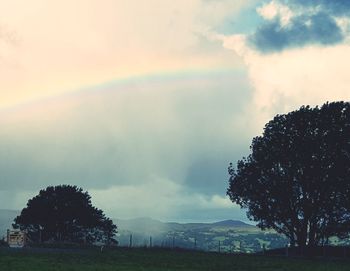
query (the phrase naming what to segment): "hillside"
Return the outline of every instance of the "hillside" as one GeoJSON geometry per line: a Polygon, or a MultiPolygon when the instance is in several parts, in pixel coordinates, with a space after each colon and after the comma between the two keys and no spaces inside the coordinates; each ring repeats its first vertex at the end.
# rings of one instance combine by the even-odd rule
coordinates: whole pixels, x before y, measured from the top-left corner
{"type": "Polygon", "coordinates": [[[118,239],[121,246],[129,246],[130,240],[130,235],[132,235],[132,246],[149,246],[151,236],[153,246],[168,247],[194,248],[209,251],[224,251],[247,252],[249,253],[262,250],[263,246],[267,248],[275,248],[285,246],[288,240],[272,231],[262,231],[256,227],[245,223],[241,221],[229,220],[221,221],[213,223],[165,223],[149,218],[139,218],[130,220],[115,220],[118,226],[118,230],[119,234],[118,239]]]}

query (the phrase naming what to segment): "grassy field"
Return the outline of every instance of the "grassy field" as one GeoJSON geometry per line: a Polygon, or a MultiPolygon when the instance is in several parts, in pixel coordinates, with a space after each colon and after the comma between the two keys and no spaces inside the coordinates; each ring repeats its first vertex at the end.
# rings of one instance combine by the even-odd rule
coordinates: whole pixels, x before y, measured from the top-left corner
{"type": "Polygon", "coordinates": [[[0,251],[0,271],[37,271],[58,270],[71,271],[82,270],[86,271],[133,270],[151,271],[194,270],[203,271],[208,270],[223,271],[227,270],[248,271],[257,271],[261,270],[266,271],[313,271],[350,270],[350,260],[300,259],[246,255],[238,255],[183,251],[135,249],[117,249],[119,250],[101,252],[90,250],[74,252],[66,251],[62,252],[28,251],[22,251],[14,252],[4,250],[0,251]]]}

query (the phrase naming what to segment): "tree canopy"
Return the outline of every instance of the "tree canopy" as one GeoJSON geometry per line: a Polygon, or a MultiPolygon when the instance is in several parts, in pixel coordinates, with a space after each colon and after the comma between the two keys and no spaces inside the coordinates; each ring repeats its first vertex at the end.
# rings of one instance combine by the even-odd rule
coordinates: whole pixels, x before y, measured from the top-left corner
{"type": "Polygon", "coordinates": [[[58,186],[50,186],[40,191],[39,194],[28,201],[27,207],[22,210],[20,215],[15,218],[13,226],[27,231],[30,238],[34,241],[79,242],[93,243],[97,241],[107,243],[116,242],[113,238],[117,231],[117,227],[113,224],[112,220],[108,218],[104,215],[103,211],[92,206],[90,195],[86,192],[76,186],[66,185],[60,185],[58,186]]]}
{"type": "Polygon", "coordinates": [[[346,102],[327,103],[320,107],[303,106],[298,110],[282,115],[278,115],[265,126],[263,135],[254,138],[251,145],[251,154],[238,162],[236,168],[230,163],[229,170],[230,178],[227,193],[232,201],[247,209],[247,216],[257,222],[259,227],[263,229],[271,228],[285,235],[290,239],[291,245],[310,246],[326,243],[331,236],[345,237],[350,231],[350,104],[346,102]]]}

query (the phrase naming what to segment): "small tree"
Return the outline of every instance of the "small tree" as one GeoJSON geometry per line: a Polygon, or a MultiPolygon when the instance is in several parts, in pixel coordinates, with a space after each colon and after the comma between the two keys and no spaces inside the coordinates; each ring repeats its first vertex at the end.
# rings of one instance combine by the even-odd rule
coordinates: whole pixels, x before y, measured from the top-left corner
{"type": "Polygon", "coordinates": [[[83,242],[92,243],[98,241],[106,243],[116,242],[113,238],[117,232],[117,228],[110,219],[105,216],[102,211],[92,206],[91,202],[91,198],[89,194],[76,186],[65,185],[54,186],[50,186],[45,189],[40,191],[38,195],[28,201],[27,207],[22,210],[20,215],[15,218],[13,226],[27,231],[31,240],[69,242],[83,242]]]}
{"type": "Polygon", "coordinates": [[[251,219],[258,222],[258,226],[263,229],[271,228],[285,235],[289,238],[292,245],[305,246],[311,246],[327,242],[330,236],[345,237],[350,231],[350,104],[343,102],[325,103],[321,108],[302,107],[298,110],[284,115],[278,115],[265,126],[263,135],[254,138],[251,147],[251,153],[248,157],[238,161],[236,170],[231,163],[229,169],[230,178],[227,193],[232,201],[248,209],[247,216],[251,219]]]}

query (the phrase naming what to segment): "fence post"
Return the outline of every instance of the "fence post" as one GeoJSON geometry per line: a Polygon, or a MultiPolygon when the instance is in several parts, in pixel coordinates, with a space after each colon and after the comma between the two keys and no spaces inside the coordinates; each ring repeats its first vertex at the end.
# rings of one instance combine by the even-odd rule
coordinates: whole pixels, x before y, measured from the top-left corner
{"type": "Polygon", "coordinates": [[[152,248],[152,236],[150,236],[149,247],[152,248]]]}
{"type": "Polygon", "coordinates": [[[326,248],[327,247],[323,246],[323,257],[326,257],[326,248]]]}
{"type": "Polygon", "coordinates": [[[219,241],[218,251],[220,254],[221,250],[221,241],[219,241]]]}
{"type": "Polygon", "coordinates": [[[197,240],[195,236],[194,243],[194,248],[196,251],[197,247],[197,240]]]}
{"type": "Polygon", "coordinates": [[[175,247],[175,235],[173,235],[172,246],[173,250],[175,247]]]}
{"type": "Polygon", "coordinates": [[[129,245],[130,249],[132,246],[132,234],[130,234],[129,245]]]}
{"type": "Polygon", "coordinates": [[[289,249],[287,244],[285,248],[286,248],[286,257],[290,256],[289,255],[289,249]]]}

